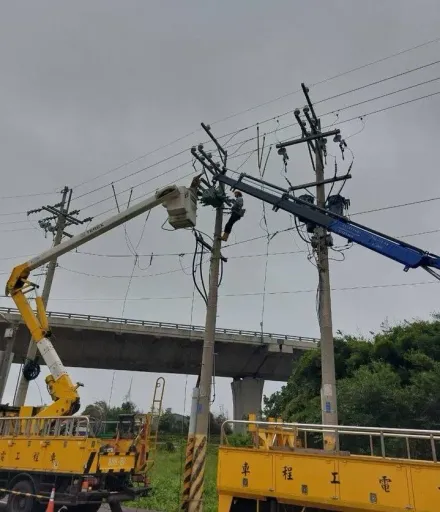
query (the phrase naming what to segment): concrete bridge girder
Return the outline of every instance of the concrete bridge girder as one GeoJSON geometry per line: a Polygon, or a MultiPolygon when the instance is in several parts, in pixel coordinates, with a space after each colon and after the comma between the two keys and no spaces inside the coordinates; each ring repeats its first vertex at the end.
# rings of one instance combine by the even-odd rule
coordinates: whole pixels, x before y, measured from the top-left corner
{"type": "MultiPolygon", "coordinates": [[[[86,315],[72,315],[57,313],[49,313],[49,319],[53,335],[52,341],[62,360],[66,366],[104,369],[199,375],[204,329],[197,326],[178,326],[149,322],[147,326],[141,321],[95,317],[100,320],[88,319],[86,315]]],[[[223,330],[219,329],[216,335],[216,377],[233,377],[232,390],[235,397],[234,418],[239,420],[241,415],[260,411],[264,380],[285,382],[290,375],[292,364],[304,351],[316,347],[317,339],[270,335],[262,336],[256,333],[223,330]],[[254,409],[258,401],[258,410],[254,409]]],[[[21,324],[17,333],[14,351],[14,363],[23,363],[29,341],[28,329],[21,324]]],[[[9,311],[3,315],[9,320],[19,321],[19,316],[9,311]]],[[[0,328],[5,328],[9,323],[0,315],[0,328]]],[[[0,350],[4,350],[4,340],[0,337],[0,350]]]]}

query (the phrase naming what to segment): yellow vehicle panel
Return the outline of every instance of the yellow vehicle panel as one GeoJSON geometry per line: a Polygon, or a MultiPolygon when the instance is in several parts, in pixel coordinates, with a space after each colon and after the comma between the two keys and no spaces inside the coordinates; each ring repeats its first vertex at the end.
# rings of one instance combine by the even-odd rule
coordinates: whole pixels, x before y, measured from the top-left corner
{"type": "Polygon", "coordinates": [[[32,471],[54,471],[66,473],[83,473],[91,452],[96,451],[96,441],[92,439],[88,439],[68,438],[64,437],[58,438],[35,438],[31,439],[19,438],[3,438],[0,438],[0,465],[1,469],[16,469],[32,471]]]}
{"type": "Polygon", "coordinates": [[[336,467],[334,459],[327,457],[314,458],[313,460],[302,457],[295,454],[286,453],[273,457],[275,486],[274,493],[279,499],[286,498],[290,499],[294,498],[300,501],[306,500],[321,503],[333,503],[338,498],[339,488],[336,477],[336,467]]]}
{"type": "Polygon", "coordinates": [[[220,446],[221,454],[219,453],[218,487],[227,490],[235,490],[241,494],[246,494],[251,493],[255,495],[271,493],[274,485],[273,481],[272,456],[268,453],[260,453],[249,450],[249,451],[232,448],[225,450],[220,446]]]}
{"type": "MultiPolygon", "coordinates": [[[[386,460],[375,458],[350,456],[339,460],[337,464],[340,483],[340,502],[347,506],[351,506],[356,509],[373,510],[412,510],[414,506],[411,489],[408,478],[411,470],[411,466],[400,461],[386,460]]],[[[440,477],[439,469],[436,474],[440,477]]]]}
{"type": "MultiPolygon", "coordinates": [[[[415,512],[438,512],[440,508],[440,464],[427,461],[358,456],[354,455],[344,456],[319,452],[311,453],[306,450],[297,450],[291,453],[285,451],[236,448],[221,446],[219,450],[219,461],[217,483],[220,497],[244,497],[263,500],[275,497],[279,502],[351,512],[401,512],[411,510],[415,512]],[[243,474],[244,468],[248,474],[243,474]]],[[[220,498],[219,503],[229,504],[230,500],[220,498]]]]}
{"type": "Polygon", "coordinates": [[[111,471],[116,472],[122,472],[120,471],[130,472],[135,466],[135,453],[120,453],[118,454],[111,453],[107,454],[99,454],[98,465],[100,472],[107,472],[111,471]]]}
{"type": "Polygon", "coordinates": [[[437,465],[432,464],[431,467],[424,466],[420,467],[416,466],[412,467],[410,475],[415,505],[416,512],[430,512],[435,509],[440,511],[440,471],[437,465]],[[437,493],[434,492],[437,488],[437,493]]]}

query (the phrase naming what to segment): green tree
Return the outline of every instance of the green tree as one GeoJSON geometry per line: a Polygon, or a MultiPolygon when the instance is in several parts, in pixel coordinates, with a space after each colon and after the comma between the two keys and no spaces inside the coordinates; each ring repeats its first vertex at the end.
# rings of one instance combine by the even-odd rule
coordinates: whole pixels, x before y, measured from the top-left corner
{"type": "MultiPolygon", "coordinates": [[[[404,322],[393,327],[386,325],[369,340],[339,333],[335,341],[335,359],[337,382],[339,417],[341,424],[410,428],[440,428],[440,316],[434,315],[430,321],[404,322]]],[[[321,383],[321,362],[319,348],[306,352],[293,367],[292,374],[285,386],[278,392],[269,397],[264,397],[264,412],[266,416],[281,417],[288,421],[321,423],[320,387],[321,383]]]]}

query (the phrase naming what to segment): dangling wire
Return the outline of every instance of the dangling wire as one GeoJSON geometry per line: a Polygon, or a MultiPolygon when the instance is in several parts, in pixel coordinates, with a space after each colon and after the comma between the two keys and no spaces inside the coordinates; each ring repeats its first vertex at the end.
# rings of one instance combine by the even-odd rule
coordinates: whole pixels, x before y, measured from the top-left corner
{"type": "Polygon", "coordinates": [[[207,294],[203,276],[203,266],[204,246],[198,240],[203,236],[198,232],[194,231],[195,238],[196,242],[195,248],[193,256],[192,267],[192,276],[194,285],[200,295],[203,299],[206,305],[208,305],[208,296],[207,294]],[[199,267],[201,282],[203,290],[199,287],[197,281],[197,267],[199,267]],[[200,255],[199,261],[197,264],[197,256],[200,255]]]}
{"type": "MultiPolygon", "coordinates": [[[[269,247],[271,239],[270,231],[269,231],[266,214],[266,206],[265,202],[262,202],[262,217],[259,224],[261,229],[266,232],[266,253],[264,277],[263,286],[262,305],[260,326],[261,330],[261,342],[263,342],[264,332],[264,324],[265,304],[266,294],[267,276],[269,256],[269,247]]],[[[267,166],[268,159],[270,154],[271,146],[270,147],[265,162],[264,167],[262,167],[265,142],[265,136],[264,134],[260,152],[260,145],[259,140],[260,136],[259,132],[259,128],[257,125],[257,163],[261,181],[262,180],[267,166]]],[[[262,184],[260,189],[264,190],[264,185],[262,184]]]]}
{"type": "MultiPolygon", "coordinates": [[[[337,158],[336,157],[332,157],[334,158],[334,174],[333,176],[334,180],[337,176],[338,172],[337,158]]],[[[327,196],[327,201],[330,196],[331,196],[335,183],[335,181],[333,181],[332,186],[331,184],[330,190],[327,196]]],[[[332,154],[331,156],[333,156],[332,154]]]]}

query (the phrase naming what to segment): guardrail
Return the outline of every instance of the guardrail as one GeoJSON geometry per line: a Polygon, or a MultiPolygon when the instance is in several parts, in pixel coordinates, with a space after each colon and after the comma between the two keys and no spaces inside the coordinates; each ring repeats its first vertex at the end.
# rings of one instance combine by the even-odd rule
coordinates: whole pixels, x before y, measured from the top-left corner
{"type": "Polygon", "coordinates": [[[386,458],[396,458],[396,452],[398,458],[405,458],[411,460],[430,460],[435,463],[439,462],[438,457],[438,449],[440,442],[440,430],[430,430],[391,428],[370,427],[338,425],[338,426],[329,425],[271,422],[264,421],[226,420],[221,426],[221,444],[228,445],[228,435],[225,427],[229,425],[233,429],[234,425],[245,425],[258,435],[250,440],[251,446],[244,447],[259,449],[258,433],[271,433],[270,439],[274,441],[273,448],[276,448],[276,434],[291,435],[300,440],[304,449],[316,449],[323,450],[324,440],[327,436],[334,436],[336,443],[336,453],[347,450],[352,453],[355,449],[363,450],[360,454],[386,458]],[[348,438],[354,439],[352,443],[347,443],[348,438]],[[362,447],[361,439],[367,442],[362,447]]]}
{"type": "Polygon", "coordinates": [[[39,437],[45,436],[58,437],[76,437],[87,438],[90,432],[90,422],[89,417],[85,416],[47,417],[0,417],[0,437],[14,437],[21,436],[30,437],[34,436],[39,437]]]}
{"type": "MultiPolygon", "coordinates": [[[[124,325],[133,325],[153,327],[157,327],[167,329],[178,329],[202,333],[206,330],[203,326],[199,326],[175,323],[159,322],[104,316],[80,314],[75,313],[53,312],[47,312],[48,317],[53,318],[58,318],[82,320],[109,323],[114,323],[124,325]]],[[[217,328],[215,333],[223,334],[244,336],[245,337],[269,338],[275,341],[281,340],[286,341],[299,341],[317,344],[319,340],[311,337],[289,335],[283,334],[267,333],[254,331],[230,329],[221,328],[217,328]]],[[[18,310],[15,308],[0,307],[0,313],[7,314],[14,314],[18,315],[18,310]]]]}

